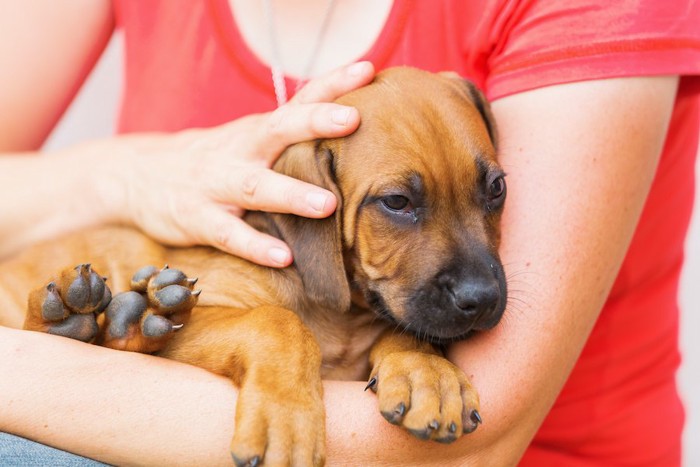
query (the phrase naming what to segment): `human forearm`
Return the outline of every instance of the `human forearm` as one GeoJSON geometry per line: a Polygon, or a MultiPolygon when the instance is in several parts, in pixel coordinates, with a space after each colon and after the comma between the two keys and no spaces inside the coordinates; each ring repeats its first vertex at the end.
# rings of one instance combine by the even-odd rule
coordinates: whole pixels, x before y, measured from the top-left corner
{"type": "MultiPolygon", "coordinates": [[[[510,289],[509,307],[501,324],[496,330],[453,348],[451,355],[460,366],[474,376],[473,381],[481,393],[484,428],[502,433],[485,452],[499,456],[503,446],[522,452],[552,405],[575,363],[610,291],[633,235],[650,187],[664,142],[676,91],[677,79],[670,77],[624,79],[572,84],[534,91],[495,102],[493,108],[504,135],[501,160],[508,174],[509,198],[503,220],[502,260],[506,266],[510,289]]],[[[518,457],[504,460],[516,462],[518,457]]]]}
{"type": "Polygon", "coordinates": [[[44,2],[40,1],[18,2],[8,0],[0,2],[0,38],[0,109],[0,152],[38,150],[66,109],[109,41],[114,28],[113,6],[111,0],[74,0],[63,2],[44,2]]]}
{"type": "Polygon", "coordinates": [[[54,237],[67,232],[115,220],[117,214],[119,193],[112,169],[119,150],[117,145],[107,145],[101,141],[82,145],[54,154],[45,154],[34,152],[8,154],[0,156],[0,184],[7,195],[0,197],[0,210],[3,214],[0,223],[0,259],[32,243],[54,237]],[[112,154],[103,154],[107,150],[112,154]]]}
{"type": "Polygon", "coordinates": [[[671,114],[677,82],[675,78],[638,78],[574,84],[534,91],[493,104],[502,135],[501,161],[508,174],[508,197],[504,215],[501,255],[509,279],[510,293],[509,306],[499,327],[451,348],[449,355],[469,376],[480,395],[483,424],[477,431],[448,446],[417,442],[395,428],[376,423],[369,406],[356,406],[337,419],[328,408],[330,420],[362,419],[354,428],[363,435],[347,436],[359,442],[334,445],[335,437],[329,438],[329,446],[357,464],[400,463],[408,459],[417,464],[464,465],[516,465],[565,382],[582,349],[613,284],[632,237],[652,181],[671,114]]]}
{"type": "Polygon", "coordinates": [[[336,200],[331,192],[272,171],[270,167],[287,146],[302,141],[343,136],[353,132],[359,124],[359,115],[356,109],[329,102],[373,79],[374,69],[369,62],[360,62],[312,80],[287,104],[273,112],[248,116],[213,128],[188,130],[170,134],[133,134],[84,143],[51,156],[40,156],[36,153],[0,157],[0,182],[16,194],[0,203],[4,215],[0,221],[0,258],[29,243],[93,224],[117,221],[136,226],[149,236],[166,244],[180,246],[209,245],[267,266],[282,267],[289,265],[292,259],[288,246],[281,240],[256,231],[239,218],[247,209],[287,213],[314,218],[326,217],[335,210],[336,200]]]}
{"type": "MultiPolygon", "coordinates": [[[[0,392],[7,411],[0,412],[0,431],[6,431],[116,465],[230,465],[229,443],[233,433],[237,391],[230,381],[195,367],[155,357],[106,349],[55,336],[0,328],[0,392]]],[[[462,443],[449,447],[437,443],[420,441],[385,421],[378,412],[374,393],[363,391],[364,382],[326,382],[325,386],[328,432],[328,465],[406,465],[410,458],[415,464],[442,465],[461,456],[469,446],[462,443]]]]}
{"type": "Polygon", "coordinates": [[[146,355],[110,350],[59,337],[0,328],[0,392],[5,410],[0,411],[0,430],[16,434],[117,465],[229,465],[228,447],[233,430],[233,418],[235,411],[235,389],[229,381],[198,368],[146,355]]]}
{"type": "MultiPolygon", "coordinates": [[[[101,348],[54,336],[0,328],[0,392],[7,411],[0,412],[0,431],[9,432],[116,465],[230,465],[229,444],[234,428],[236,389],[229,380],[191,366],[150,356],[101,348]]],[[[377,463],[404,461],[409,458],[399,450],[378,455],[376,438],[391,440],[392,444],[420,447],[437,444],[417,441],[384,420],[377,411],[373,393],[363,391],[363,383],[326,382],[329,465],[356,465],[367,458],[377,463]],[[363,452],[357,449],[366,442],[369,449],[363,452]]]]}
{"type": "MultiPolygon", "coordinates": [[[[512,303],[503,322],[497,329],[451,349],[451,356],[470,376],[481,396],[483,424],[476,432],[448,446],[418,441],[385,422],[378,413],[371,394],[362,392],[362,383],[326,383],[329,464],[393,464],[409,460],[416,464],[515,464],[554,400],[575,361],[598,314],[626,250],[650,184],[667,125],[676,82],[672,79],[644,79],[573,85],[529,94],[494,106],[504,134],[503,163],[509,175],[510,200],[504,218],[503,258],[510,278],[512,303]],[[577,109],[577,113],[561,115],[562,102],[577,109]]],[[[206,415],[196,412],[197,403],[183,402],[177,419],[169,412],[181,402],[168,399],[170,390],[148,390],[148,377],[157,387],[183,383],[172,363],[159,363],[174,371],[149,370],[129,372],[124,359],[147,358],[114,356],[93,367],[114,368],[111,374],[129,375],[128,381],[138,390],[139,405],[149,408],[154,425],[145,439],[128,438],[132,453],[141,453],[145,443],[156,443],[158,456],[180,455],[179,446],[170,446],[172,427],[187,427],[206,415]],[[156,402],[143,396],[158,397],[156,402]]],[[[198,437],[198,460],[216,450],[224,451],[231,432],[232,386],[218,396],[212,391],[206,396],[212,407],[221,406],[227,413],[212,413],[202,430],[213,429],[212,439],[198,437]]],[[[134,391],[108,379],[109,392],[114,393],[114,406],[123,409],[135,400],[134,391]]],[[[27,426],[20,413],[11,420],[29,435],[43,427],[39,422],[27,426]]],[[[109,439],[119,439],[119,429],[134,429],[129,422],[102,434],[109,439]]],[[[95,423],[121,423],[125,414],[109,414],[95,423]]],[[[56,349],[61,358],[55,365],[68,365],[69,378],[77,373],[56,349]]],[[[85,445],[82,454],[95,455],[91,444],[85,445]]],[[[73,448],[67,434],[60,447],[73,448]]],[[[87,414],[100,412],[100,407],[88,407],[87,414]]],[[[65,393],[56,385],[51,394],[65,393]]],[[[61,427],[71,434],[71,423],[61,427]]],[[[161,464],[171,461],[168,457],[160,457],[161,464]]],[[[201,387],[191,387],[188,391],[202,391],[201,387]]],[[[86,429],[100,433],[99,426],[86,429]]],[[[202,377],[226,381],[201,373],[202,377]]],[[[31,409],[28,401],[22,410],[31,409]]]]}

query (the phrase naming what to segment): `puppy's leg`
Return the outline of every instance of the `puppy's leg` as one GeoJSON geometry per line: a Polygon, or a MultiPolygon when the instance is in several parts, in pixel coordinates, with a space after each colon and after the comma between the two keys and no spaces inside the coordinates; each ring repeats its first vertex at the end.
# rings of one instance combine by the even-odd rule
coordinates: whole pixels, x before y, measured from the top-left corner
{"type": "Polygon", "coordinates": [[[57,277],[53,278],[45,285],[32,291],[29,296],[27,313],[25,317],[24,329],[50,333],[72,338],[87,342],[93,341],[98,331],[96,316],[104,310],[110,302],[112,297],[110,290],[105,283],[106,278],[101,276],[91,268],[90,264],[81,264],[75,267],[63,270],[57,277]]]}
{"type": "Polygon", "coordinates": [[[320,349],[313,335],[296,314],[286,309],[270,306],[250,310],[198,307],[188,324],[176,334],[159,355],[198,366],[230,378],[240,389],[237,402],[235,421],[235,434],[231,443],[231,454],[237,466],[270,465],[319,466],[325,462],[325,419],[320,371],[321,361],[320,349]]]}
{"type": "Polygon", "coordinates": [[[435,347],[412,336],[404,334],[399,335],[388,331],[380,337],[370,353],[370,364],[373,368],[367,388],[371,389],[378,395],[380,412],[390,423],[402,426],[418,438],[429,439],[449,444],[464,433],[470,433],[476,429],[481,422],[478,396],[463,371],[445,358],[435,347]]]}

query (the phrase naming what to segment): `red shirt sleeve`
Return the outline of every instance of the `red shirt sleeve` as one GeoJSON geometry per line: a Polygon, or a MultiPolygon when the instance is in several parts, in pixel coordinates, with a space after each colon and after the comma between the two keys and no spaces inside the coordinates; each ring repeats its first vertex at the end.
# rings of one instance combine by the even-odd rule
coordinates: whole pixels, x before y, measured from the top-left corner
{"type": "Polygon", "coordinates": [[[490,49],[487,65],[489,72],[485,86],[491,99],[543,86],[577,81],[640,75],[700,75],[700,0],[628,0],[622,1],[594,0],[504,0],[492,3],[487,13],[489,20],[482,22],[482,30],[490,49]]]}

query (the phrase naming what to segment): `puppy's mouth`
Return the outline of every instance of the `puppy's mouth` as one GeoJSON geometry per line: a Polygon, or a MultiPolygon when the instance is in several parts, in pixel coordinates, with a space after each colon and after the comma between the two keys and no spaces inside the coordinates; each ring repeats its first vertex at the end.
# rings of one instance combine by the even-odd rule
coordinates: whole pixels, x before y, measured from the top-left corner
{"type": "Polygon", "coordinates": [[[420,319],[408,320],[400,318],[391,309],[380,293],[374,290],[369,290],[366,294],[366,299],[372,310],[382,319],[395,325],[397,329],[410,332],[420,339],[435,345],[446,345],[455,342],[465,340],[480,330],[485,330],[477,326],[476,321],[467,327],[451,327],[438,329],[424,322],[420,319]]]}
{"type": "Polygon", "coordinates": [[[455,294],[440,287],[428,286],[416,291],[409,300],[398,309],[393,309],[389,301],[385,299],[381,292],[371,286],[365,291],[366,300],[371,309],[381,318],[395,325],[397,329],[410,332],[420,339],[438,345],[443,345],[467,339],[477,332],[491,329],[497,325],[505,311],[506,299],[506,285],[502,274],[495,274],[497,296],[493,296],[486,302],[470,307],[461,308],[455,305],[455,294]]]}

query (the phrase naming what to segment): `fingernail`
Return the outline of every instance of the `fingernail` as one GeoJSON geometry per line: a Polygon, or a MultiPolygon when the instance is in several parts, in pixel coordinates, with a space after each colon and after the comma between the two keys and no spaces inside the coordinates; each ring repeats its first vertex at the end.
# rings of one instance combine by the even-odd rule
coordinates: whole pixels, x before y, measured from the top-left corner
{"type": "Polygon", "coordinates": [[[348,123],[350,112],[350,108],[342,108],[334,110],[331,114],[331,118],[332,122],[338,125],[346,126],[348,123]]]}
{"type": "Polygon", "coordinates": [[[289,260],[289,253],[285,249],[274,247],[269,249],[268,254],[269,258],[275,263],[281,265],[287,264],[289,260]]]}
{"type": "Polygon", "coordinates": [[[347,71],[349,75],[353,76],[357,76],[362,74],[364,70],[367,65],[367,62],[360,62],[350,65],[347,69],[347,71]]]}
{"type": "Polygon", "coordinates": [[[324,210],[327,200],[327,196],[322,193],[310,193],[306,195],[306,200],[309,206],[314,210],[320,213],[324,212],[324,210]]]}

